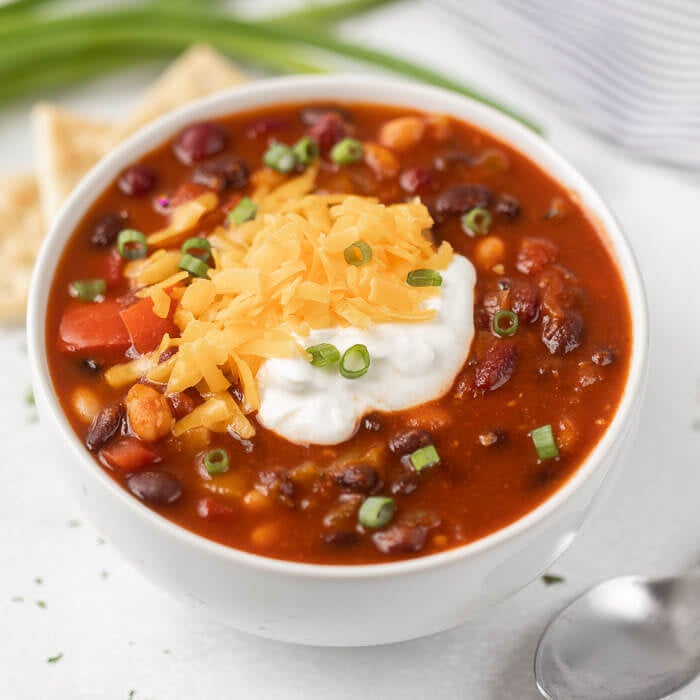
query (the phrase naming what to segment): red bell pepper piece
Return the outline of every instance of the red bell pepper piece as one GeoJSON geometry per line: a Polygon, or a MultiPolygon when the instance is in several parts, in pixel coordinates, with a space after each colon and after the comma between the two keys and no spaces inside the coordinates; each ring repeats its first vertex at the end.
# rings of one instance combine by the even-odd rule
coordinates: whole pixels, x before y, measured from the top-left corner
{"type": "Polygon", "coordinates": [[[196,506],[197,514],[201,517],[206,519],[231,516],[234,512],[230,506],[215,498],[210,496],[206,496],[198,499],[196,506]]]}
{"type": "Polygon", "coordinates": [[[78,351],[124,351],[130,346],[130,339],[125,325],[120,316],[121,306],[116,300],[109,299],[99,303],[93,303],[76,301],[69,304],[66,308],[61,319],[59,327],[59,346],[61,350],[73,352],[78,351]]]}
{"type": "Polygon", "coordinates": [[[127,472],[132,472],[161,461],[161,455],[156,449],[136,438],[127,436],[100,450],[100,458],[110,467],[127,472]]]}
{"type": "Polygon", "coordinates": [[[134,346],[139,353],[144,354],[155,350],[159,345],[163,337],[167,333],[172,337],[179,336],[179,330],[172,319],[176,304],[171,300],[168,316],[164,318],[157,316],[153,310],[153,302],[151,298],[144,298],[121,312],[121,317],[134,346]]]}

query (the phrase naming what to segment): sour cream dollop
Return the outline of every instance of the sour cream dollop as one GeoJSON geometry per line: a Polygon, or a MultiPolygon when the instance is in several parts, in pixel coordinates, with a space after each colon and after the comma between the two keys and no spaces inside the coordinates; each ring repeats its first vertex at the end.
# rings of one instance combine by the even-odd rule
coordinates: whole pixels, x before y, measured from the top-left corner
{"type": "Polygon", "coordinates": [[[358,379],[347,379],[340,375],[337,365],[318,369],[301,358],[267,360],[261,367],[257,376],[262,401],[257,417],[261,424],[294,444],[337,445],[353,436],[363,415],[374,410],[387,412],[405,409],[439,398],[449,390],[467,358],[474,335],[473,316],[474,289],[476,274],[473,265],[463,256],[455,255],[451,264],[442,274],[441,294],[430,300],[426,305],[437,310],[435,317],[427,321],[408,323],[380,323],[365,329],[342,327],[315,330],[303,341],[304,347],[331,342],[341,353],[354,344],[365,344],[372,362],[366,374],[358,379]]]}

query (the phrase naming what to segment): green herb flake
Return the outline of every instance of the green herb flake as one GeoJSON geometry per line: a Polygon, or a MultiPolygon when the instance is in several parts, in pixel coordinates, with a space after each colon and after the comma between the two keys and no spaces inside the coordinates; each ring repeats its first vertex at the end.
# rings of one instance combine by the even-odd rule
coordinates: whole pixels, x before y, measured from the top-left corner
{"type": "Polygon", "coordinates": [[[133,689],[129,691],[128,698],[127,700],[134,700],[135,694],[136,691],[133,689]]]}
{"type": "Polygon", "coordinates": [[[15,602],[16,603],[20,602],[24,602],[24,598],[21,596],[14,596],[11,598],[11,602],[15,602]]]}
{"type": "Polygon", "coordinates": [[[565,578],[558,575],[546,574],[542,576],[543,583],[548,586],[560,584],[565,583],[565,578]]]}
{"type": "Polygon", "coordinates": [[[97,539],[96,541],[98,545],[103,545],[107,542],[101,537],[97,537],[97,539]]]}
{"type": "Polygon", "coordinates": [[[103,570],[100,575],[102,579],[107,579],[109,576],[109,572],[105,570],[103,570]]]}
{"type": "Polygon", "coordinates": [[[27,405],[31,406],[35,406],[36,404],[34,395],[33,390],[29,389],[26,394],[25,397],[25,401],[27,405]]]}
{"type": "Polygon", "coordinates": [[[43,578],[39,577],[35,577],[34,579],[34,583],[37,585],[42,585],[43,583],[43,578]]]}
{"type": "Polygon", "coordinates": [[[47,609],[47,605],[45,601],[41,600],[37,600],[36,603],[37,606],[42,609],[47,609]]]}
{"type": "Polygon", "coordinates": [[[62,659],[63,657],[63,653],[58,653],[57,655],[50,657],[47,659],[47,663],[52,663],[50,664],[56,663],[62,659]]]}
{"type": "Polygon", "coordinates": [[[67,521],[66,525],[71,528],[76,528],[81,526],[81,521],[77,519],[72,519],[67,521]]]}

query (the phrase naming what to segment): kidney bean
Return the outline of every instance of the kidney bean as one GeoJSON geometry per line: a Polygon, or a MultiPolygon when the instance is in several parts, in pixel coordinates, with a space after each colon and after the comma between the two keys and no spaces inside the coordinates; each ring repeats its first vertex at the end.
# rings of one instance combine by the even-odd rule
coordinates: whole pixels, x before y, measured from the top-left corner
{"type": "Polygon", "coordinates": [[[87,369],[91,373],[95,373],[101,370],[101,365],[97,361],[92,358],[86,358],[81,361],[81,365],[87,369]]]}
{"type": "Polygon", "coordinates": [[[477,207],[484,208],[489,206],[493,197],[491,189],[487,186],[478,184],[467,184],[463,185],[457,185],[444,190],[437,198],[435,202],[435,211],[438,217],[443,218],[448,216],[464,214],[472,209],[477,207]]]}
{"type": "Polygon", "coordinates": [[[98,219],[94,225],[90,238],[90,242],[97,247],[107,247],[113,244],[116,240],[120,232],[125,228],[128,218],[121,213],[113,212],[109,212],[98,219]]]}
{"type": "Polygon", "coordinates": [[[196,183],[220,192],[231,188],[238,189],[245,187],[249,180],[249,171],[245,162],[241,159],[231,155],[225,154],[200,165],[193,171],[192,180],[196,183]]]}
{"type": "Polygon", "coordinates": [[[502,307],[502,300],[507,300],[503,308],[508,308],[517,314],[521,322],[526,323],[535,322],[539,316],[540,310],[538,289],[533,284],[520,280],[511,280],[503,277],[498,284],[500,291],[487,292],[484,296],[482,303],[489,316],[489,321],[502,307]]]}
{"type": "Polygon", "coordinates": [[[308,126],[312,126],[323,116],[330,113],[335,114],[341,118],[344,122],[352,122],[352,118],[349,111],[341,107],[333,105],[313,105],[302,109],[299,113],[299,118],[303,125],[308,126]]]}
{"type": "Polygon", "coordinates": [[[138,197],[146,194],[153,188],[156,182],[156,174],[154,170],[148,166],[144,165],[133,165],[122,172],[119,177],[117,182],[119,190],[124,194],[131,197],[138,197]]]}
{"type": "Polygon", "coordinates": [[[395,454],[401,456],[415,452],[419,448],[429,445],[434,444],[434,439],[431,433],[425,430],[417,429],[412,429],[396,433],[389,441],[389,449],[395,454]]]}
{"type": "Polygon", "coordinates": [[[333,146],[348,135],[348,128],[342,117],[336,112],[327,112],[320,115],[316,120],[309,128],[307,134],[318,143],[320,151],[323,155],[327,155],[333,146]]]}
{"type": "Polygon", "coordinates": [[[476,367],[474,378],[474,389],[476,393],[484,393],[498,389],[510,380],[517,365],[519,357],[519,350],[516,345],[502,341],[498,341],[491,346],[476,367]]]}
{"type": "Polygon", "coordinates": [[[424,195],[435,189],[435,178],[430,170],[423,168],[411,168],[402,172],[399,178],[399,183],[403,190],[412,195],[424,195]]]}
{"type": "Polygon", "coordinates": [[[392,495],[408,495],[412,493],[418,488],[419,482],[419,474],[413,469],[407,469],[404,467],[400,473],[390,482],[390,491],[392,495]]]}
{"type": "Polygon", "coordinates": [[[449,170],[455,165],[470,166],[473,164],[474,160],[473,156],[461,151],[450,151],[435,157],[433,160],[433,165],[436,170],[440,172],[445,172],[449,170]]]}
{"type": "Polygon", "coordinates": [[[342,466],[342,469],[331,474],[331,478],[335,483],[343,488],[354,492],[369,493],[373,491],[379,482],[379,476],[376,469],[368,464],[358,463],[353,463],[342,466]]]}
{"type": "Polygon", "coordinates": [[[367,415],[363,418],[363,425],[364,429],[370,432],[378,432],[382,430],[383,426],[381,417],[377,414],[372,413],[367,415]]]}
{"type": "Polygon", "coordinates": [[[556,313],[549,310],[544,311],[542,319],[542,340],[551,354],[567,354],[579,347],[583,334],[583,319],[579,313],[570,309],[558,309],[556,313]]]}
{"type": "Polygon", "coordinates": [[[129,477],[127,481],[127,488],[138,498],[146,502],[156,504],[170,504],[178,500],[182,492],[182,487],[180,481],[170,473],[158,470],[139,472],[129,477]]]}
{"type": "Polygon", "coordinates": [[[344,548],[354,546],[359,540],[359,534],[353,531],[343,530],[339,531],[331,532],[323,535],[323,541],[327,544],[344,548]]]}
{"type": "Polygon", "coordinates": [[[92,451],[104,444],[120,429],[124,415],[124,410],[122,404],[114,404],[103,409],[96,415],[91,424],[85,439],[85,443],[88,449],[92,451]]]}
{"type": "Polygon", "coordinates": [[[253,140],[261,137],[265,137],[289,129],[291,125],[289,120],[281,117],[269,117],[258,119],[249,126],[246,131],[246,138],[253,140]]]}
{"type": "Polygon", "coordinates": [[[556,245],[552,242],[548,240],[539,238],[524,238],[521,243],[517,256],[516,268],[524,274],[537,274],[543,271],[546,266],[556,261],[558,251],[556,245]]]}
{"type": "Polygon", "coordinates": [[[517,198],[512,195],[506,194],[501,194],[496,199],[494,206],[494,212],[503,216],[509,219],[514,219],[518,217],[521,211],[520,204],[517,198]]]}
{"type": "Polygon", "coordinates": [[[616,355],[614,351],[608,348],[604,349],[600,349],[594,352],[591,358],[593,362],[597,365],[602,367],[612,365],[616,359],[616,355]]]}
{"type": "Polygon", "coordinates": [[[377,549],[384,554],[392,554],[415,553],[421,551],[425,544],[428,532],[428,528],[424,526],[405,523],[397,523],[384,530],[377,532],[372,535],[372,539],[377,549]]]}
{"type": "Polygon", "coordinates": [[[167,399],[173,414],[176,419],[178,420],[184,417],[193,411],[197,404],[193,398],[184,392],[179,392],[168,395],[167,399]]]}
{"type": "Polygon", "coordinates": [[[218,124],[211,122],[199,122],[183,130],[174,141],[173,148],[176,158],[186,165],[191,165],[198,161],[221,152],[225,147],[227,140],[226,131],[218,124]]]}

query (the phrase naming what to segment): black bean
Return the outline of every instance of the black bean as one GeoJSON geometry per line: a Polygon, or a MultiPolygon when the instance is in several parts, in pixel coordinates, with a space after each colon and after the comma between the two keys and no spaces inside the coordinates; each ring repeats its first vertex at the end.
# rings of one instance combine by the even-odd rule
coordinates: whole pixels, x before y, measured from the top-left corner
{"type": "Polygon", "coordinates": [[[245,187],[249,180],[249,168],[241,158],[229,155],[223,155],[198,166],[194,171],[192,177],[193,182],[217,191],[223,191],[230,188],[237,189],[245,187]]]}
{"type": "Polygon", "coordinates": [[[144,165],[135,165],[128,168],[121,173],[118,179],[118,186],[121,192],[128,196],[135,197],[142,196],[149,192],[154,186],[157,178],[154,170],[148,166],[144,165]]]}
{"type": "Polygon", "coordinates": [[[508,194],[502,194],[497,197],[494,206],[494,212],[503,216],[509,219],[514,219],[518,217],[521,211],[520,204],[517,198],[508,194]]]}
{"type": "Polygon", "coordinates": [[[431,433],[425,430],[417,429],[409,429],[395,434],[389,441],[389,447],[392,452],[400,456],[413,453],[420,448],[429,445],[434,444],[434,439],[431,433]]]}
{"type": "Polygon", "coordinates": [[[428,528],[421,525],[415,525],[404,523],[397,523],[382,531],[377,532],[372,535],[372,540],[379,551],[386,554],[415,553],[420,551],[424,546],[427,538],[428,528]]]}
{"type": "Polygon", "coordinates": [[[127,217],[115,212],[109,212],[98,219],[95,224],[89,241],[94,245],[100,247],[107,247],[113,244],[116,240],[120,232],[125,228],[127,217]]]}
{"type": "Polygon", "coordinates": [[[491,202],[493,197],[491,189],[488,186],[475,184],[453,186],[443,191],[435,200],[435,211],[438,216],[442,218],[447,216],[463,214],[476,207],[483,208],[488,207],[491,202]]]}
{"type": "Polygon", "coordinates": [[[327,544],[343,548],[353,546],[359,541],[359,536],[357,532],[344,530],[346,531],[337,531],[324,534],[323,541],[327,544]]]}
{"type": "Polygon", "coordinates": [[[93,419],[85,439],[85,443],[88,449],[92,451],[96,449],[108,441],[120,428],[124,413],[122,404],[115,404],[105,408],[93,419]]]}
{"type": "Polygon", "coordinates": [[[591,359],[596,365],[601,366],[607,366],[612,364],[616,360],[616,355],[614,351],[610,349],[606,348],[607,349],[601,349],[594,352],[591,359]]]}
{"type": "Polygon", "coordinates": [[[176,156],[183,164],[190,165],[222,151],[227,143],[227,135],[224,129],[220,125],[210,122],[201,122],[192,125],[181,132],[174,142],[173,149],[176,156]]]}
{"type": "Polygon", "coordinates": [[[152,470],[133,474],[127,481],[127,485],[130,491],[140,499],[149,503],[160,504],[170,504],[174,502],[181,496],[182,488],[180,481],[170,473],[158,470],[152,470]]]}
{"type": "Polygon", "coordinates": [[[352,463],[345,466],[340,470],[331,474],[332,480],[338,485],[345,489],[356,492],[365,493],[371,492],[376,486],[379,481],[379,477],[376,469],[368,464],[358,463],[352,463]]]}
{"type": "Polygon", "coordinates": [[[378,432],[382,430],[383,424],[381,418],[378,414],[373,413],[365,416],[363,420],[363,425],[364,429],[370,432],[378,432]]]}
{"type": "Polygon", "coordinates": [[[91,358],[86,358],[81,361],[81,365],[91,372],[95,373],[101,370],[100,364],[95,360],[91,358]]]}

